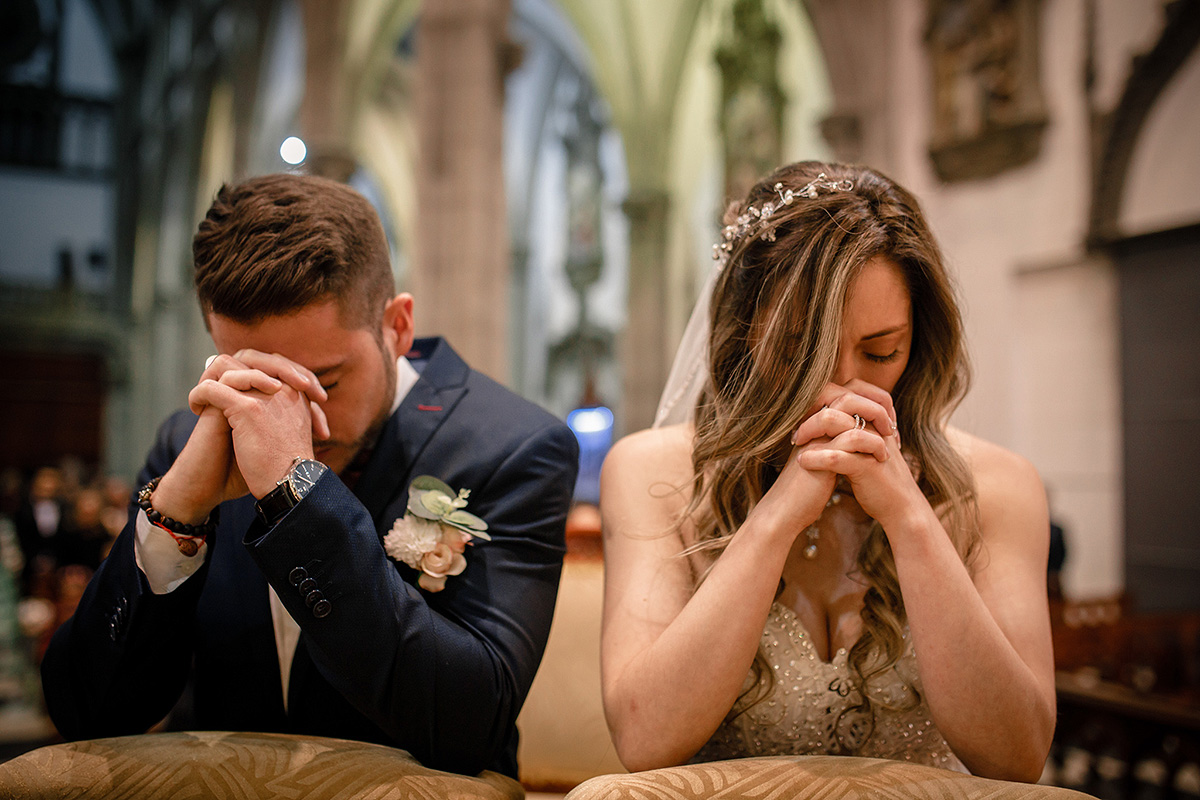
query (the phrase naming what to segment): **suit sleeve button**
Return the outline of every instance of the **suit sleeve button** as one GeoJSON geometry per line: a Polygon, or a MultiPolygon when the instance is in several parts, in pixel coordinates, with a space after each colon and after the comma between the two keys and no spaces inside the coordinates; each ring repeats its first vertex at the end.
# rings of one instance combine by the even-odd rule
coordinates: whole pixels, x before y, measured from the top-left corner
{"type": "Polygon", "coordinates": [[[318,619],[326,617],[331,611],[332,607],[330,601],[323,599],[319,599],[312,607],[312,614],[318,619]]]}
{"type": "Polygon", "coordinates": [[[316,603],[324,599],[322,593],[318,590],[314,590],[305,595],[305,603],[309,608],[313,608],[316,603]]]}
{"type": "Polygon", "coordinates": [[[306,569],[302,567],[295,567],[289,574],[289,580],[294,586],[298,586],[303,581],[309,577],[306,569]]]}
{"type": "Polygon", "coordinates": [[[301,595],[307,595],[317,588],[317,582],[311,578],[307,578],[300,582],[297,588],[301,595]]]}

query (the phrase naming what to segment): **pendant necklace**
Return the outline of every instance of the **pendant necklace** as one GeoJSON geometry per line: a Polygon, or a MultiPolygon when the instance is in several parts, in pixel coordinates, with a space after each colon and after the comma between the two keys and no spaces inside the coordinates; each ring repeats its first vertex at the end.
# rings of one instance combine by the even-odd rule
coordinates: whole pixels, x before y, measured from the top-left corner
{"type": "MultiPolygon", "coordinates": [[[[806,537],[806,544],[802,552],[805,559],[812,560],[816,558],[818,551],[818,545],[820,533],[819,524],[821,516],[816,521],[805,529],[804,533],[806,537]]],[[[826,510],[841,502],[842,496],[840,493],[835,491],[825,505],[826,510]]]]}

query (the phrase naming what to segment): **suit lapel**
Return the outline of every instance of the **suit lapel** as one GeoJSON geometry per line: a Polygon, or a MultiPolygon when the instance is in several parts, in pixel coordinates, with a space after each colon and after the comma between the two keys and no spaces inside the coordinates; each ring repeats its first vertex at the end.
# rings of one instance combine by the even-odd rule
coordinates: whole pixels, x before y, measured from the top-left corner
{"type": "MultiPolygon", "coordinates": [[[[420,373],[418,380],[389,419],[363,472],[354,489],[355,494],[370,513],[381,538],[394,520],[404,512],[411,469],[433,435],[466,393],[469,368],[448,344],[439,338],[417,340],[408,356],[420,373]]],[[[289,716],[304,713],[312,699],[312,692],[323,691],[314,681],[317,670],[307,650],[306,637],[302,632],[292,661],[289,690],[289,716]]]]}
{"type": "Polygon", "coordinates": [[[407,502],[406,491],[412,467],[434,433],[450,414],[467,390],[465,383],[470,369],[444,340],[435,338],[418,340],[409,356],[417,364],[427,358],[419,378],[385,426],[378,443],[355,489],[355,493],[371,514],[378,530],[390,522],[388,516],[396,517],[394,506],[407,502]]]}

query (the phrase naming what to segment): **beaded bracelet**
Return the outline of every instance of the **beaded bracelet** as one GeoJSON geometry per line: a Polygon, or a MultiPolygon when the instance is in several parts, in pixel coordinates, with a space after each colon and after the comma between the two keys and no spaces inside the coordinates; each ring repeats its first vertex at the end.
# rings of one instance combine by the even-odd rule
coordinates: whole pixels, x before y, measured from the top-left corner
{"type": "Polygon", "coordinates": [[[137,492],[137,504],[145,513],[150,522],[168,533],[175,541],[180,552],[187,557],[193,557],[198,552],[200,544],[204,543],[207,536],[215,531],[216,522],[211,513],[200,525],[184,523],[166,516],[154,509],[151,502],[152,495],[161,480],[161,476],[154,478],[137,492]]]}

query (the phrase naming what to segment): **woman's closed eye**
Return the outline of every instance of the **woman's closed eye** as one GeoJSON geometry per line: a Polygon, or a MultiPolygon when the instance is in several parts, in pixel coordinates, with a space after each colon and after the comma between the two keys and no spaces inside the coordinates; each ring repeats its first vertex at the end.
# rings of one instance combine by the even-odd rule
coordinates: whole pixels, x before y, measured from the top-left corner
{"type": "Polygon", "coordinates": [[[865,352],[862,354],[870,361],[883,364],[892,362],[898,359],[902,351],[898,348],[888,353],[884,354],[880,354],[865,352]]]}

